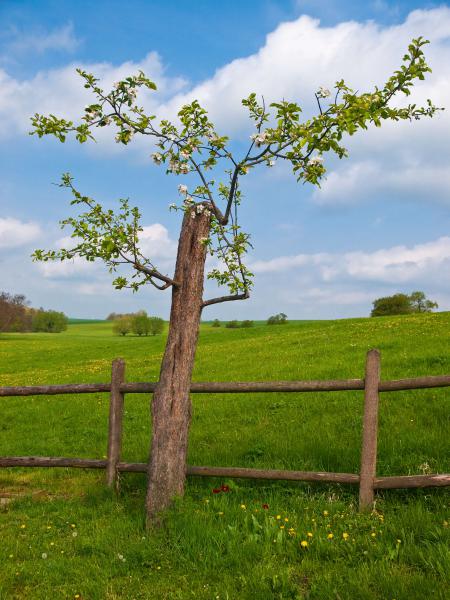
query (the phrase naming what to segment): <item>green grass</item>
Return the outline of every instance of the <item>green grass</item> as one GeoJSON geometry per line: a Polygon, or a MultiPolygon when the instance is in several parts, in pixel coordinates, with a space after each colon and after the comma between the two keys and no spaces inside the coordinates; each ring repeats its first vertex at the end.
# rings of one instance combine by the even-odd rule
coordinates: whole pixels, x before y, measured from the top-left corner
{"type": "MultiPolygon", "coordinates": [[[[176,503],[163,530],[147,535],[143,527],[145,476],[124,474],[118,498],[105,489],[103,472],[62,469],[1,469],[0,495],[13,500],[0,506],[0,599],[200,599],[397,599],[447,598],[450,568],[449,531],[449,497],[446,489],[393,491],[378,494],[375,513],[363,516],[356,513],[357,490],[352,487],[189,478],[185,499],[176,503]],[[213,495],[212,489],[226,483],[231,490],[213,495]]],[[[270,327],[258,322],[254,328],[232,330],[202,325],[194,377],[195,381],[363,378],[365,353],[372,346],[381,349],[383,379],[450,373],[450,313],[392,318],[297,322],[270,327]]],[[[195,395],[189,455],[189,464],[358,472],[363,397],[361,392],[316,394],[289,394],[195,395]]],[[[110,322],[72,324],[63,334],[7,334],[0,336],[0,385],[109,381],[112,358],[126,358],[128,381],[156,381],[165,337],[112,337],[110,322]]],[[[104,394],[0,399],[0,455],[103,457],[106,449],[108,397],[104,394]]],[[[385,475],[449,471],[448,412],[450,389],[399,392],[381,395],[378,474],[385,475]]],[[[150,434],[149,396],[126,395],[123,459],[131,461],[147,461],[150,434]]]]}

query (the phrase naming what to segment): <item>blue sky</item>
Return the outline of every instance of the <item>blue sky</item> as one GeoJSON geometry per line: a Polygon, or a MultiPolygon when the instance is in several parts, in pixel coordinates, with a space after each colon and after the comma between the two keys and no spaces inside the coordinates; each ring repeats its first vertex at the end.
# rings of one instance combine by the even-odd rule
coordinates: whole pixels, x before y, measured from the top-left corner
{"type": "MultiPolygon", "coordinates": [[[[61,232],[57,222],[69,214],[68,195],[54,185],[63,171],[71,171],[80,189],[111,206],[122,196],[142,208],[147,247],[164,270],[171,272],[180,218],[168,211],[168,204],[177,200],[177,179],[165,176],[148,159],[152,149],[140,143],[119,149],[107,136],[93,146],[29,137],[29,118],[35,111],[76,118],[88,100],[73,71],[77,65],[100,74],[106,83],[143,68],[158,83],[159,91],[149,103],[156,114],[172,115],[182,103],[196,97],[208,108],[220,132],[233,136],[239,149],[252,131],[238,100],[254,90],[272,101],[285,97],[302,103],[306,113],[314,111],[313,94],[320,84],[330,87],[342,76],[358,90],[382,83],[398,65],[410,38],[423,35],[432,41],[426,52],[434,73],[416,88],[413,101],[422,102],[428,97],[445,108],[450,94],[450,8],[446,3],[400,2],[227,1],[165,2],[131,0],[127,3],[77,1],[3,1],[0,6],[0,290],[26,294],[34,306],[54,308],[79,317],[104,317],[108,312],[146,309],[153,314],[168,315],[170,295],[151,289],[134,294],[114,290],[102,265],[69,264],[52,267],[33,264],[29,256],[35,247],[53,248],[67,232],[61,232]]],[[[249,301],[210,308],[203,318],[263,318],[281,310],[293,318],[331,318],[368,315],[374,297],[421,288],[445,310],[450,310],[450,200],[449,149],[450,118],[447,110],[433,121],[395,124],[356,136],[346,143],[351,155],[344,162],[326,158],[328,177],[320,191],[297,183],[288,170],[279,164],[269,172],[260,171],[245,179],[241,223],[251,234],[254,247],[248,260],[255,273],[255,289],[249,301]]],[[[217,291],[207,283],[208,295],[217,291]]]]}

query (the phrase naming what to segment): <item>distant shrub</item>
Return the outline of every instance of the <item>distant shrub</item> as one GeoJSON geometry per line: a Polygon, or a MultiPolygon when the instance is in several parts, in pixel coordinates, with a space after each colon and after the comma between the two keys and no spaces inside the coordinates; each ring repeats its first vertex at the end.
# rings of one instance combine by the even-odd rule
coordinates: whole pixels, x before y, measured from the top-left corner
{"type": "Polygon", "coordinates": [[[244,320],[243,322],[242,320],[241,326],[242,328],[246,328],[253,327],[254,325],[254,321],[252,320],[244,320]]]}
{"type": "Polygon", "coordinates": [[[164,320],[161,318],[157,317],[153,316],[155,317],[150,317],[148,318],[149,324],[149,333],[152,335],[160,334],[163,332],[164,326],[164,320]]]}
{"type": "Polygon", "coordinates": [[[147,336],[151,331],[151,321],[146,312],[142,310],[140,313],[136,313],[131,319],[131,328],[132,332],[139,336],[145,335],[147,336]]]}
{"type": "Polygon", "coordinates": [[[32,331],[39,332],[58,333],[67,329],[68,318],[64,313],[51,310],[46,311],[41,309],[36,311],[33,315],[32,322],[32,331]]]}
{"type": "Polygon", "coordinates": [[[131,322],[129,318],[125,317],[121,317],[121,318],[115,320],[113,324],[113,333],[116,335],[120,335],[124,336],[130,332],[131,330],[131,322]]]}
{"type": "Polygon", "coordinates": [[[279,313],[279,314],[271,316],[268,318],[267,323],[269,325],[273,325],[286,324],[287,322],[287,315],[283,313],[279,313]]]}
{"type": "Polygon", "coordinates": [[[239,328],[239,323],[237,320],[233,320],[226,323],[225,327],[228,328],[234,329],[235,328],[239,328]]]}
{"type": "Polygon", "coordinates": [[[438,308],[438,304],[426,298],[424,292],[420,291],[415,291],[409,295],[402,293],[397,293],[392,296],[382,297],[374,300],[371,315],[372,317],[398,315],[404,314],[432,312],[433,309],[438,308]]]}
{"type": "Polygon", "coordinates": [[[220,327],[221,325],[220,321],[217,319],[215,319],[212,324],[212,327],[220,327]]]}

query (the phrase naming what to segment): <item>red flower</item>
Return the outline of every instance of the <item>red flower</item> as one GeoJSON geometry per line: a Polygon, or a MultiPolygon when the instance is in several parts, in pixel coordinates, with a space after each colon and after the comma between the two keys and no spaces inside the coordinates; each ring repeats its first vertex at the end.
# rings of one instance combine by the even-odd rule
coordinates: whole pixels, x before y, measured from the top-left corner
{"type": "Polygon", "coordinates": [[[222,485],[221,487],[221,491],[224,492],[229,492],[230,490],[229,486],[227,485],[222,485]]]}
{"type": "Polygon", "coordinates": [[[222,492],[222,489],[220,488],[214,488],[212,491],[213,494],[217,494],[222,492]]]}
{"type": "Polygon", "coordinates": [[[266,510],[270,509],[269,508],[269,505],[265,503],[265,504],[262,505],[262,508],[266,510]]]}

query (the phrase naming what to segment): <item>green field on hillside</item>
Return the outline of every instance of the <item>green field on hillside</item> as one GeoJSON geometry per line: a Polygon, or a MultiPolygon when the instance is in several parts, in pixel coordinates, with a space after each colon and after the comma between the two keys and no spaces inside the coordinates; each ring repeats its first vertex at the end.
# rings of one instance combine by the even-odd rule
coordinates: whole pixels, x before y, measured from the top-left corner
{"type": "MultiPolygon", "coordinates": [[[[357,489],[341,486],[189,478],[185,499],[175,504],[165,528],[150,534],[144,531],[145,476],[123,474],[119,497],[104,486],[104,472],[63,469],[0,469],[0,599],[189,599],[209,600],[332,599],[447,599],[450,572],[449,495],[446,489],[390,491],[377,494],[376,510],[370,515],[357,514],[357,489]],[[211,493],[222,485],[230,486],[229,492],[211,493]]],[[[365,353],[372,347],[382,350],[382,379],[450,374],[450,312],[389,318],[293,322],[280,326],[257,324],[253,328],[233,330],[202,324],[194,381],[247,381],[356,378],[364,376],[365,353]]],[[[358,473],[363,399],[363,392],[194,395],[189,464],[358,473]]],[[[123,357],[127,363],[127,381],[156,381],[166,337],[113,337],[111,322],[73,323],[62,334],[4,334],[0,336],[0,386],[109,381],[112,358],[123,357]]],[[[0,398],[0,455],[105,457],[107,436],[108,394],[0,398]]],[[[430,389],[381,394],[378,475],[395,475],[450,471],[448,436],[450,389],[430,389]]],[[[124,461],[147,461],[150,435],[149,395],[126,395],[123,449],[124,461]]]]}

